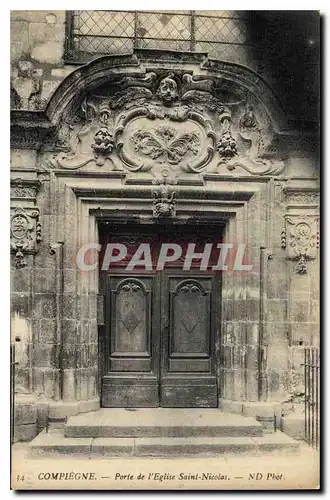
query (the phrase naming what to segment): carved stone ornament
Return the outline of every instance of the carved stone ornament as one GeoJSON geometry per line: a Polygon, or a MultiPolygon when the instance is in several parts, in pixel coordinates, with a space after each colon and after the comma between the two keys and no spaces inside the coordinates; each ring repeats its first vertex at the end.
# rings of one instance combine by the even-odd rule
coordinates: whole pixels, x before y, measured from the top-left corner
{"type": "Polygon", "coordinates": [[[178,87],[176,82],[174,79],[174,74],[170,73],[169,75],[162,79],[159,85],[157,92],[157,96],[159,96],[165,106],[170,106],[178,97],[178,87]]]}
{"type": "Polygon", "coordinates": [[[26,208],[16,207],[11,209],[11,218],[10,227],[11,239],[10,237],[11,252],[15,253],[15,257],[14,262],[16,267],[19,268],[26,266],[25,254],[32,254],[37,252],[37,246],[41,239],[41,226],[39,222],[39,210],[36,208],[26,208]]]}
{"type": "Polygon", "coordinates": [[[195,133],[187,133],[180,135],[174,127],[160,126],[160,127],[149,131],[139,130],[132,135],[131,140],[134,145],[134,149],[141,154],[151,158],[153,160],[157,160],[161,163],[168,163],[172,165],[178,165],[190,151],[193,155],[197,155],[201,143],[200,136],[195,133]]]}
{"type": "Polygon", "coordinates": [[[67,114],[59,127],[59,146],[63,150],[45,164],[46,168],[78,169],[86,166],[131,172],[149,172],[153,175],[165,168],[173,168],[177,173],[200,174],[210,168],[211,173],[222,167],[230,171],[239,167],[253,175],[279,174],[283,167],[283,162],[278,161],[272,147],[273,132],[266,111],[250,98],[247,105],[247,97],[230,98],[230,87],[222,96],[220,87],[216,88],[215,79],[187,74],[149,72],[143,75],[119,76],[86,96],[78,109],[67,114]]]}
{"type": "Polygon", "coordinates": [[[220,139],[217,144],[217,149],[219,153],[219,155],[223,158],[231,158],[237,155],[237,149],[236,142],[233,138],[230,132],[231,131],[228,131],[224,133],[220,139]]]}
{"type": "Polygon", "coordinates": [[[154,179],[153,183],[155,187],[153,191],[154,200],[153,205],[153,218],[161,218],[174,217],[176,213],[176,205],[177,193],[172,186],[177,185],[177,179],[167,170],[163,170],[160,178],[154,179]]]}
{"type": "Polygon", "coordinates": [[[39,180],[31,179],[27,179],[15,178],[10,180],[10,191],[11,199],[20,198],[26,198],[35,199],[41,183],[39,180]]]}
{"type": "Polygon", "coordinates": [[[230,171],[234,170],[238,167],[253,175],[279,175],[284,169],[284,163],[280,158],[275,143],[276,137],[272,130],[267,116],[259,106],[257,111],[257,106],[247,102],[245,108],[235,122],[225,134],[223,143],[222,152],[228,151],[227,169],[230,171]],[[227,132],[231,129],[236,131],[239,144],[236,149],[233,143],[232,149],[234,153],[230,154],[231,134],[227,132]]]}
{"type": "Polygon", "coordinates": [[[112,152],[114,145],[112,134],[108,131],[107,127],[101,127],[96,133],[94,137],[94,141],[91,146],[94,152],[96,160],[96,164],[100,166],[104,165],[105,160],[107,156],[112,152]]]}
{"type": "Polygon", "coordinates": [[[307,274],[307,261],[310,259],[315,259],[317,255],[317,250],[319,247],[319,220],[317,216],[313,215],[287,215],[285,218],[285,231],[282,232],[281,241],[281,247],[286,248],[287,254],[287,258],[297,260],[298,258],[298,263],[296,267],[296,272],[299,274],[307,274]]]}
{"type": "Polygon", "coordinates": [[[59,154],[51,160],[51,167],[55,168],[57,167],[74,170],[82,167],[94,161],[97,166],[103,166],[106,160],[111,154],[114,147],[113,134],[111,130],[113,125],[109,106],[103,102],[93,102],[86,97],[81,105],[80,116],[77,116],[63,124],[60,139],[63,143],[65,150],[65,144],[67,141],[69,151],[59,154]]]}
{"type": "Polygon", "coordinates": [[[305,191],[307,192],[296,192],[292,191],[291,193],[290,191],[285,193],[285,200],[287,204],[294,205],[318,205],[320,200],[320,196],[319,193],[315,192],[305,191]]]}

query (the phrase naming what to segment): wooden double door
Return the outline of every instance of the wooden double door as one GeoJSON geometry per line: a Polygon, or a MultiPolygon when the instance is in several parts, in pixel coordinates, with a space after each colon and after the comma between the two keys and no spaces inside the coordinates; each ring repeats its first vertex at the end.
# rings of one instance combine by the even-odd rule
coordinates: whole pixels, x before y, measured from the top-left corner
{"type": "MultiPolygon", "coordinates": [[[[220,276],[208,271],[201,271],[196,267],[184,272],[178,262],[162,271],[137,269],[128,271],[123,263],[102,274],[105,311],[103,374],[101,388],[102,407],[218,407],[216,342],[219,320],[220,288],[220,276]]],[[[116,234],[116,241],[121,238],[125,240],[126,236],[116,234]]],[[[189,241],[189,234],[184,237],[189,241]]]]}

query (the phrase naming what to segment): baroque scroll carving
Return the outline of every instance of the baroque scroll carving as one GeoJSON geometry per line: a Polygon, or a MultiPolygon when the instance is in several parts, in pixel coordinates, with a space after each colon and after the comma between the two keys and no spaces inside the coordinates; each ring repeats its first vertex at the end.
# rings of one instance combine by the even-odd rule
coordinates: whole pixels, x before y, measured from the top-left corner
{"type": "MultiPolygon", "coordinates": [[[[228,170],[232,171],[238,167],[252,175],[279,175],[284,169],[284,163],[281,159],[276,144],[276,136],[272,130],[268,118],[261,108],[262,107],[249,103],[249,99],[247,99],[243,110],[241,110],[235,124],[235,128],[239,144],[237,150],[237,155],[234,155],[227,165],[228,170]]],[[[227,148],[231,140],[228,136],[227,148]]]]}
{"type": "Polygon", "coordinates": [[[79,169],[87,165],[131,172],[155,172],[167,168],[176,173],[198,174],[206,172],[212,162],[213,173],[217,166],[231,171],[239,167],[252,175],[278,174],[283,168],[283,162],[278,161],[269,120],[261,106],[246,96],[242,100],[242,91],[238,100],[224,92],[218,87],[215,79],[196,76],[189,73],[183,74],[150,72],[144,75],[118,77],[108,84],[86,96],[74,117],[63,121],[60,128],[60,143],[62,151],[50,160],[50,168],[79,169]]]}

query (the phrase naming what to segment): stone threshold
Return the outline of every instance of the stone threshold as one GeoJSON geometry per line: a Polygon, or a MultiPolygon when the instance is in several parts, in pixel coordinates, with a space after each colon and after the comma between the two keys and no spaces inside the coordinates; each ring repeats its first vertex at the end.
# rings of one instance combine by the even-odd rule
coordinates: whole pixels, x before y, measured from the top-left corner
{"type": "Polygon", "coordinates": [[[113,409],[101,409],[97,411],[77,415],[69,418],[64,428],[64,432],[66,437],[115,438],[127,438],[131,437],[152,438],[163,437],[172,438],[180,438],[196,436],[212,437],[241,436],[262,436],[263,428],[261,424],[251,417],[225,413],[218,409],[201,409],[195,408],[189,409],[161,408],[125,409],[115,408],[113,409]]]}
{"type": "Polygon", "coordinates": [[[299,453],[300,443],[279,431],[273,434],[267,434],[263,436],[215,437],[173,437],[169,438],[163,437],[151,438],[147,437],[127,438],[69,438],[64,436],[64,429],[55,429],[48,432],[44,429],[29,445],[31,457],[50,456],[69,456],[89,458],[124,457],[171,457],[192,456],[245,455],[258,456],[271,453],[280,455],[295,454],[299,453]]]}

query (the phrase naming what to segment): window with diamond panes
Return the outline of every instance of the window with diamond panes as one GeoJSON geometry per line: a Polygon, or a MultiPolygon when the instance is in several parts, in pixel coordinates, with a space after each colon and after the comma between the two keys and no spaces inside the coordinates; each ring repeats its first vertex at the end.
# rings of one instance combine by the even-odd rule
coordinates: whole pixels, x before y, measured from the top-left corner
{"type": "Polygon", "coordinates": [[[66,55],[67,59],[88,60],[96,56],[107,54],[123,54],[132,53],[135,48],[166,49],[178,51],[191,51],[206,52],[210,57],[247,64],[248,58],[248,53],[250,45],[246,19],[244,11],[213,11],[208,11],[68,11],[67,16],[67,40],[66,55]]]}

